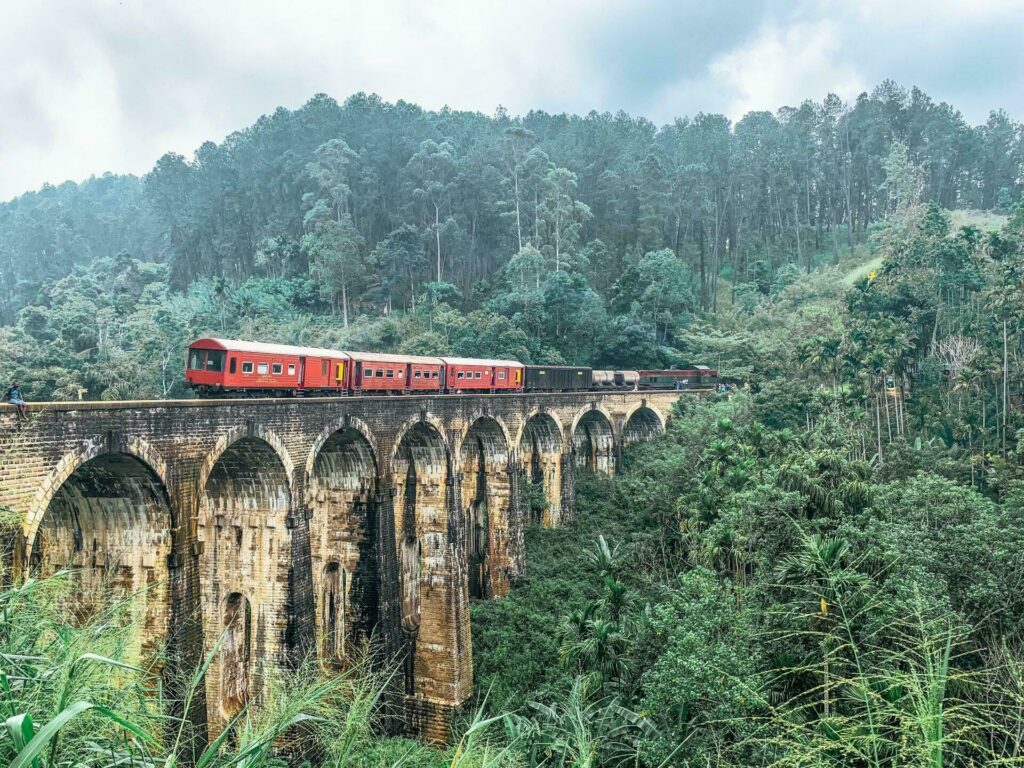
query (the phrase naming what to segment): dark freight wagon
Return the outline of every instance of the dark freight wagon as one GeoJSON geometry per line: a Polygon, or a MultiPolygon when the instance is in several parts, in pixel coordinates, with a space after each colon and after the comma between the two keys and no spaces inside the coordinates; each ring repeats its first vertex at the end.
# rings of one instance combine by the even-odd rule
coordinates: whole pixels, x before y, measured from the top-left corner
{"type": "Polygon", "coordinates": [[[525,365],[526,389],[534,391],[563,391],[590,390],[592,383],[592,369],[584,366],[551,366],[525,365]]]}

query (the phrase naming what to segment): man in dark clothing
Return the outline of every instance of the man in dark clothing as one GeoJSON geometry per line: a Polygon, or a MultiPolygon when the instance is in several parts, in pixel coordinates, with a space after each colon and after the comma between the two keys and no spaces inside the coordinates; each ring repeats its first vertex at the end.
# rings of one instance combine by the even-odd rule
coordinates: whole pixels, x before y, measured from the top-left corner
{"type": "Polygon", "coordinates": [[[19,419],[25,419],[28,415],[28,407],[22,396],[18,382],[15,381],[8,387],[3,396],[3,400],[10,403],[16,407],[19,419]]]}

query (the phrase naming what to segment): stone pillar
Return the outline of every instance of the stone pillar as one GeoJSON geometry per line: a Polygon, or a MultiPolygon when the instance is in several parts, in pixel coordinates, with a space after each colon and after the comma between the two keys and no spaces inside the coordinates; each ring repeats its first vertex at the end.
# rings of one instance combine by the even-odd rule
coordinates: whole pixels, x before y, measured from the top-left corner
{"type": "Polygon", "coordinates": [[[505,596],[521,569],[521,564],[516,564],[517,535],[512,517],[514,472],[507,453],[497,455],[485,452],[472,452],[463,458],[463,471],[456,479],[460,487],[461,512],[466,522],[465,539],[470,589],[470,596],[489,598],[505,596]],[[486,520],[482,519],[486,510],[486,520]]]}
{"type": "Polygon", "coordinates": [[[561,507],[560,524],[571,523],[575,518],[575,465],[576,459],[571,447],[561,454],[559,471],[561,482],[560,494],[561,500],[561,507]]]}
{"type": "Polygon", "coordinates": [[[470,697],[472,690],[472,663],[465,533],[466,523],[460,504],[461,489],[440,444],[428,445],[422,436],[406,450],[414,466],[410,470],[408,458],[397,460],[392,481],[396,488],[397,555],[402,593],[402,631],[409,654],[405,667],[405,711],[408,730],[430,742],[443,743],[448,740],[452,715],[470,697]]]}
{"type": "Polygon", "coordinates": [[[378,657],[382,663],[393,664],[400,661],[403,648],[401,625],[402,610],[399,565],[395,544],[396,540],[395,509],[395,490],[388,478],[379,478],[377,485],[377,491],[373,496],[374,512],[368,516],[368,525],[372,532],[376,553],[375,559],[377,600],[377,612],[376,623],[373,628],[378,645],[378,657]]]}
{"type": "Polygon", "coordinates": [[[508,536],[507,548],[509,565],[509,581],[516,584],[525,572],[525,543],[524,539],[525,511],[522,506],[521,501],[519,484],[522,478],[522,471],[514,457],[514,453],[511,453],[506,471],[509,487],[508,536]]]}
{"type": "Polygon", "coordinates": [[[188,719],[192,736],[184,740],[180,757],[186,766],[208,744],[208,677],[194,693],[188,713],[178,706],[184,703],[188,682],[205,661],[204,632],[201,581],[201,560],[205,546],[197,538],[198,507],[194,472],[189,472],[187,481],[176,484],[173,476],[168,479],[171,508],[174,515],[173,545],[167,563],[170,586],[170,615],[166,652],[168,660],[165,682],[170,700],[175,703],[170,714],[188,719]]]}
{"type": "Polygon", "coordinates": [[[317,655],[315,620],[316,616],[316,602],[312,569],[311,538],[310,526],[313,515],[312,509],[296,501],[305,495],[297,478],[286,526],[291,533],[291,565],[288,575],[288,584],[286,646],[289,667],[297,668],[309,658],[317,655]]]}

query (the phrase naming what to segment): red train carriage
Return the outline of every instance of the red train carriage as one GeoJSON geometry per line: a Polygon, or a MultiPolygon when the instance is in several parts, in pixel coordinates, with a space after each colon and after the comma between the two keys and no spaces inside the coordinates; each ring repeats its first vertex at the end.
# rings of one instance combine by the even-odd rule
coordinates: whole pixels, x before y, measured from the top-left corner
{"type": "Polygon", "coordinates": [[[352,366],[352,377],[349,385],[353,394],[381,392],[392,393],[414,391],[440,391],[442,386],[442,376],[443,364],[439,358],[364,352],[348,352],[352,366]]]}
{"type": "Polygon", "coordinates": [[[443,391],[445,377],[444,372],[445,367],[443,362],[440,358],[422,357],[412,357],[409,368],[409,390],[414,392],[427,391],[439,392],[443,391]]]}
{"type": "Polygon", "coordinates": [[[523,372],[525,367],[517,361],[441,357],[446,369],[446,389],[450,392],[479,391],[523,391],[524,383],[523,372]]]}
{"type": "Polygon", "coordinates": [[[303,392],[336,393],[348,389],[349,358],[346,353],[327,349],[210,338],[197,340],[190,346],[187,360],[186,381],[194,389],[203,394],[216,394],[233,391],[274,393],[303,392]]]}

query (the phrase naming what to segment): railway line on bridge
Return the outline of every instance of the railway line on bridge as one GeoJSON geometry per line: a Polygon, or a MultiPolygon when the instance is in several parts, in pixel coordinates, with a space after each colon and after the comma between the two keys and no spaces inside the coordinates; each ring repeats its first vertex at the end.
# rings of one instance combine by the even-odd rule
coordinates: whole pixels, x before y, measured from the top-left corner
{"type": "Polygon", "coordinates": [[[9,566],[18,574],[75,569],[84,591],[110,585],[126,593],[139,592],[137,651],[144,657],[166,653],[168,674],[195,666],[223,634],[222,649],[207,675],[203,714],[214,733],[248,701],[258,699],[262,678],[313,651],[326,662],[341,666],[352,649],[374,636],[383,658],[403,658],[404,721],[408,731],[437,742],[446,738],[449,715],[472,695],[472,650],[469,599],[501,597],[523,573],[525,524],[560,525],[574,516],[575,468],[614,474],[625,446],[662,433],[678,397],[705,394],[699,391],[586,392],[206,399],[159,401],[34,403],[30,420],[19,427],[13,407],[0,407],[0,504],[16,512],[22,522],[9,548],[9,566]],[[544,494],[543,509],[524,509],[520,489],[529,482],[544,494]]]}

